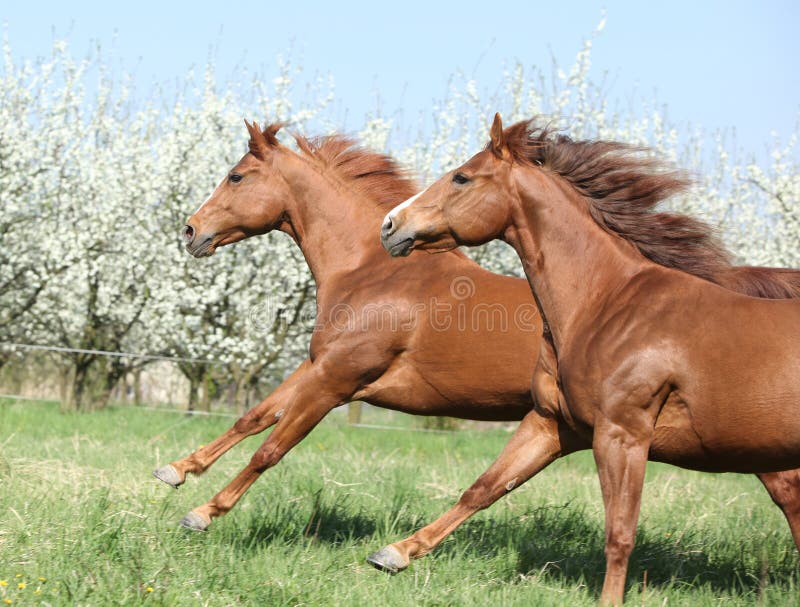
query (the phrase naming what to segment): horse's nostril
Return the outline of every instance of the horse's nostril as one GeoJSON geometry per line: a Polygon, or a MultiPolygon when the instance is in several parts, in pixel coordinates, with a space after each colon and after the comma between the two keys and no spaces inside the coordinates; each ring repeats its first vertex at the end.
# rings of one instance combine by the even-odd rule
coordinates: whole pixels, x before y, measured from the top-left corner
{"type": "Polygon", "coordinates": [[[182,235],[184,240],[186,244],[190,244],[194,237],[194,230],[191,226],[187,224],[182,231],[182,235]]]}
{"type": "Polygon", "coordinates": [[[391,217],[387,215],[383,223],[382,228],[384,232],[389,232],[392,228],[393,224],[392,219],[391,217]]]}

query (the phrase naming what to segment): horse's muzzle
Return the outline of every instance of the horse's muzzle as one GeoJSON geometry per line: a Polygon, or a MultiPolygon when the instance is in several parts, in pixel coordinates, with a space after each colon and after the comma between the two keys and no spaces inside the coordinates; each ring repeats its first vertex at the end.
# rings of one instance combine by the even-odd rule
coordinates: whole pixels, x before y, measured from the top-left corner
{"type": "Polygon", "coordinates": [[[181,235],[187,250],[190,254],[197,258],[211,256],[214,251],[212,245],[212,235],[202,237],[198,237],[196,231],[191,225],[187,224],[181,231],[181,235]]]}
{"type": "Polygon", "coordinates": [[[394,224],[391,218],[387,216],[381,228],[381,241],[384,248],[394,257],[405,256],[409,255],[413,247],[414,239],[406,230],[398,230],[396,224],[394,224]]]}

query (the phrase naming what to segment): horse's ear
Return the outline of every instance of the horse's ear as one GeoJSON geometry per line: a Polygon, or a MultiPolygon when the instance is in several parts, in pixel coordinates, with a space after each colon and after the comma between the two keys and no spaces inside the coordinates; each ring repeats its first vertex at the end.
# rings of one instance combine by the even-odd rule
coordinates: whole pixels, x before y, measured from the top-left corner
{"type": "Polygon", "coordinates": [[[270,146],[274,146],[278,145],[277,134],[279,130],[283,127],[283,123],[274,123],[269,125],[263,130],[263,134],[267,142],[270,146]]]}
{"type": "Polygon", "coordinates": [[[250,123],[246,120],[244,121],[250,136],[249,145],[249,150],[252,155],[261,160],[265,159],[268,153],[269,145],[265,136],[262,132],[257,122],[250,123]]]}
{"type": "Polygon", "coordinates": [[[503,158],[505,143],[502,121],[499,113],[496,113],[490,130],[490,148],[493,154],[494,154],[499,158],[503,158]]]}
{"type": "Polygon", "coordinates": [[[278,145],[277,134],[283,125],[280,123],[275,123],[267,126],[263,131],[255,121],[251,123],[245,120],[246,126],[250,135],[249,150],[257,159],[265,160],[270,151],[270,147],[278,145]]]}

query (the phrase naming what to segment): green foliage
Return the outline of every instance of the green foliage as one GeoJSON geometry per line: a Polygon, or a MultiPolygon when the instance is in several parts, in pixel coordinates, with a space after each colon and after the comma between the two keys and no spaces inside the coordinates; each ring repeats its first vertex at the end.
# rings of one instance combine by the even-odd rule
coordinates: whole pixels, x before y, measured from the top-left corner
{"type": "MultiPolygon", "coordinates": [[[[0,581],[0,597],[25,605],[436,605],[594,606],[603,577],[602,507],[591,453],[579,453],[559,462],[457,530],[439,549],[392,578],[374,570],[365,563],[366,554],[404,537],[444,512],[493,459],[509,436],[505,430],[489,430],[439,434],[349,428],[343,414],[326,421],[248,492],[238,506],[203,534],[184,531],[175,524],[186,511],[210,498],[244,465],[264,437],[247,439],[201,478],[192,478],[177,492],[150,477],[153,467],[183,455],[221,433],[231,421],[115,407],[86,416],[59,414],[57,403],[12,403],[0,400],[0,581]]],[[[649,466],[640,529],[629,575],[628,602],[632,605],[797,605],[800,601],[800,562],[784,519],[753,476],[696,474],[661,465],[649,466]]],[[[397,415],[391,419],[411,429],[417,420],[397,415]]]]}

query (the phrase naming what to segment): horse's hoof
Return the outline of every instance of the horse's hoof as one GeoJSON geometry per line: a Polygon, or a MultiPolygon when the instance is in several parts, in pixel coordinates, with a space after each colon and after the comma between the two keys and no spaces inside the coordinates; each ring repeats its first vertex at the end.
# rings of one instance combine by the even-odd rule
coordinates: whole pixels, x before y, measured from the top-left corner
{"type": "Polygon", "coordinates": [[[195,531],[206,531],[211,524],[210,520],[206,520],[200,515],[193,511],[191,511],[181,519],[180,524],[183,527],[195,531]]]}
{"type": "Polygon", "coordinates": [[[393,574],[400,572],[408,567],[408,562],[397,549],[390,545],[372,554],[367,557],[367,562],[382,571],[393,574]]]}
{"type": "Polygon", "coordinates": [[[180,476],[176,468],[170,464],[154,470],[153,476],[176,489],[185,481],[180,476]]]}

